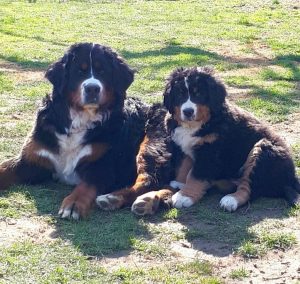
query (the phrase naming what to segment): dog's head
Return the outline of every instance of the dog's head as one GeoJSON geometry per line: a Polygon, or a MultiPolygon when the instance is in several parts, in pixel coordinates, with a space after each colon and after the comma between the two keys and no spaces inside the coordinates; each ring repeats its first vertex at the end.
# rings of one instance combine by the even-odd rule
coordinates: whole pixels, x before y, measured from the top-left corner
{"type": "Polygon", "coordinates": [[[98,44],[86,43],[80,43],[71,46],[62,58],[49,67],[45,76],[53,85],[53,96],[63,96],[72,107],[79,109],[111,109],[118,103],[122,105],[125,98],[126,91],[133,81],[134,73],[124,61],[113,51],[109,48],[98,44]]]}
{"type": "Polygon", "coordinates": [[[171,73],[168,79],[164,93],[164,105],[173,116],[179,125],[190,127],[197,127],[202,125],[209,121],[213,115],[217,115],[222,108],[225,102],[226,90],[223,84],[215,78],[212,74],[213,73],[212,69],[206,67],[202,68],[195,68],[180,68],[171,73]]]}

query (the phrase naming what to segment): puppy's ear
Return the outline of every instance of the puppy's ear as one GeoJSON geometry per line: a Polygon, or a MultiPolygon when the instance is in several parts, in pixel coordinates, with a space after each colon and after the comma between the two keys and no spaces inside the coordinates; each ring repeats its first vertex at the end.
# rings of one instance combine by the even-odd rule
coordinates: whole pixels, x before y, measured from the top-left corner
{"type": "Polygon", "coordinates": [[[174,110],[173,111],[171,92],[172,87],[171,85],[171,81],[169,80],[166,85],[163,95],[163,104],[169,112],[169,113],[173,114],[174,110]]]}
{"type": "Polygon", "coordinates": [[[112,54],[114,54],[113,59],[113,76],[114,84],[116,91],[120,93],[121,94],[125,94],[126,91],[132,83],[134,79],[134,71],[126,64],[124,60],[115,53],[112,54]]]}
{"type": "Polygon", "coordinates": [[[225,101],[225,97],[227,96],[227,92],[225,87],[223,83],[217,79],[211,76],[209,76],[207,80],[207,82],[209,90],[209,98],[210,106],[211,110],[215,113],[218,113],[221,109],[225,101]]]}
{"type": "Polygon", "coordinates": [[[46,71],[45,76],[52,84],[54,89],[54,93],[61,93],[61,91],[62,91],[66,73],[66,66],[68,62],[70,56],[67,54],[66,53],[63,57],[56,62],[49,66],[48,70],[46,71]]]}

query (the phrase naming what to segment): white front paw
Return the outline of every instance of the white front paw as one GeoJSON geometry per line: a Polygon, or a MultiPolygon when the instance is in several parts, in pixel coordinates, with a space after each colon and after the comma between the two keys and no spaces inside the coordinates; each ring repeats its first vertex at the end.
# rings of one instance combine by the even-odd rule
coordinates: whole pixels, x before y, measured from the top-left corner
{"type": "Polygon", "coordinates": [[[181,208],[187,208],[193,205],[194,203],[194,202],[190,197],[182,195],[179,191],[172,196],[172,203],[173,207],[180,209],[181,208]]]}
{"type": "Polygon", "coordinates": [[[173,188],[175,189],[179,188],[177,189],[181,189],[186,185],[183,183],[179,182],[175,180],[171,181],[169,185],[173,188]]]}
{"type": "Polygon", "coordinates": [[[235,197],[229,194],[229,195],[224,196],[220,201],[220,207],[225,210],[231,212],[236,211],[236,210],[238,207],[238,202],[235,197]]]}

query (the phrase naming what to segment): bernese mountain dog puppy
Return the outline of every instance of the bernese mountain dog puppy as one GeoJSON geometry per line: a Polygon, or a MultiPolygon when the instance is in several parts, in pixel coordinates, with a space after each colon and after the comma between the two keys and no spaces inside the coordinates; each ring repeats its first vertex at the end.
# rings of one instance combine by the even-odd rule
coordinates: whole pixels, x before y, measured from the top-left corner
{"type": "Polygon", "coordinates": [[[164,105],[168,112],[164,110],[158,105],[152,109],[144,141],[141,145],[142,151],[137,155],[138,177],[134,186],[105,195],[99,196],[96,201],[102,209],[110,210],[119,208],[125,204],[129,205],[133,202],[131,209],[133,213],[139,215],[154,214],[161,204],[169,204],[177,208],[190,207],[202,198],[209,188],[216,187],[228,194],[221,199],[220,207],[227,211],[232,212],[252,199],[262,196],[271,197],[285,197],[291,205],[300,204],[300,187],[295,171],[295,167],[288,148],[284,141],[262,123],[249,113],[228,102],[226,98],[227,94],[225,87],[218,79],[214,77],[212,69],[205,67],[203,68],[181,68],[176,70],[169,76],[164,93],[164,105]],[[164,187],[160,190],[150,191],[157,188],[159,183],[164,187]],[[154,169],[159,166],[162,171],[154,169]]]}
{"type": "Polygon", "coordinates": [[[7,189],[10,185],[23,183],[30,184],[39,183],[54,178],[69,185],[75,185],[73,192],[64,199],[59,210],[59,215],[63,218],[69,218],[78,219],[87,215],[95,201],[97,195],[104,194],[120,188],[133,184],[136,177],[136,156],[144,136],[144,130],[148,106],[133,98],[125,100],[126,91],[133,81],[134,73],[124,61],[113,51],[109,48],[98,44],[86,43],[72,45],[64,56],[51,66],[44,75],[53,85],[53,93],[45,98],[43,105],[37,114],[36,122],[18,157],[3,162],[0,166],[0,190],[7,189]]]}
{"type": "MultiPolygon", "coordinates": [[[[177,208],[190,207],[202,198],[206,191],[214,185],[230,192],[220,200],[220,207],[227,211],[232,212],[252,199],[262,196],[269,197],[284,197],[291,205],[300,204],[300,188],[293,161],[288,148],[284,141],[265,125],[249,113],[230,103],[226,99],[227,93],[223,84],[213,76],[211,68],[182,68],[174,71],[169,77],[164,94],[164,104],[172,116],[177,125],[172,133],[172,139],[182,150],[188,158],[190,167],[184,183],[178,180],[172,181],[171,186],[181,189],[172,196],[172,205],[177,208]]],[[[185,166],[184,173],[187,171],[185,166]]]]}

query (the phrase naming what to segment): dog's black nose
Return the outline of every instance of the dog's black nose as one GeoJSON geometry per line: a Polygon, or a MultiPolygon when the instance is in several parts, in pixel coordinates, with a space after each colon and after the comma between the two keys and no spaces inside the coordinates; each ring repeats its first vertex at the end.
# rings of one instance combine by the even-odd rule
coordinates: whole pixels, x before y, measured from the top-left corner
{"type": "Polygon", "coordinates": [[[185,108],[187,109],[183,109],[183,113],[186,118],[191,118],[192,117],[194,113],[194,109],[192,108],[185,108]]]}
{"type": "Polygon", "coordinates": [[[100,86],[94,83],[90,83],[84,86],[85,90],[85,91],[87,95],[99,95],[100,91],[100,86]]]}
{"type": "Polygon", "coordinates": [[[88,84],[84,86],[85,96],[85,103],[97,103],[99,100],[100,90],[101,90],[99,85],[94,83],[88,83],[88,84]]]}

